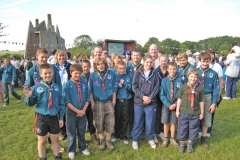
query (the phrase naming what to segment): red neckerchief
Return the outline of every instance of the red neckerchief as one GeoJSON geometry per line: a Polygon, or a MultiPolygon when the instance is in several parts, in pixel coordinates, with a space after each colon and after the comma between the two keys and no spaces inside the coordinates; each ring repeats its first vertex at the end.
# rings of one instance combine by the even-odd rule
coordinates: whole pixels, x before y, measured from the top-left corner
{"type": "Polygon", "coordinates": [[[48,89],[48,109],[52,108],[52,95],[53,89],[52,89],[54,84],[52,81],[50,86],[49,84],[48,84],[44,81],[40,81],[40,85],[41,84],[47,87],[48,89]]]}
{"type": "Polygon", "coordinates": [[[177,75],[175,75],[172,79],[169,74],[168,77],[170,81],[170,94],[171,92],[170,100],[173,100],[174,96],[174,84],[173,86],[174,81],[177,77],[177,75]]]}
{"type": "Polygon", "coordinates": [[[101,77],[100,72],[97,73],[102,83],[102,90],[105,91],[106,91],[105,87],[104,82],[108,73],[107,70],[104,76],[104,78],[101,77]]]}
{"type": "Polygon", "coordinates": [[[191,85],[188,81],[187,83],[187,85],[191,90],[191,95],[190,96],[191,104],[190,108],[193,110],[194,110],[194,106],[195,94],[197,92],[195,92],[197,84],[197,82],[195,85],[191,85]]]}
{"type": "Polygon", "coordinates": [[[208,72],[209,68],[210,67],[208,67],[204,69],[200,66],[200,70],[202,71],[202,79],[201,77],[202,88],[204,88],[204,78],[205,72],[208,72]]]}
{"type": "Polygon", "coordinates": [[[71,79],[72,82],[77,86],[78,90],[78,102],[81,102],[82,100],[81,89],[81,85],[80,81],[76,81],[71,79]]]}

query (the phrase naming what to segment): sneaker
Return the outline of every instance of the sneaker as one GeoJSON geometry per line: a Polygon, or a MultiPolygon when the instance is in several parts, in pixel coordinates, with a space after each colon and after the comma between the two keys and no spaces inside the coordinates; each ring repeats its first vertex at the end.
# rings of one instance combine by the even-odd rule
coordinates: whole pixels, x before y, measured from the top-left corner
{"type": "Polygon", "coordinates": [[[202,132],[198,132],[200,133],[197,135],[201,137],[202,136],[202,132]]]}
{"type": "Polygon", "coordinates": [[[178,150],[179,152],[183,153],[185,148],[185,142],[184,141],[180,141],[180,144],[178,150]]]}
{"type": "Polygon", "coordinates": [[[5,107],[8,105],[6,104],[2,105],[5,107]]]}
{"type": "Polygon", "coordinates": [[[134,150],[138,150],[138,142],[134,141],[132,143],[132,147],[134,150]]]}
{"type": "Polygon", "coordinates": [[[229,97],[224,96],[226,97],[221,97],[226,100],[232,99],[229,97]]]}
{"type": "Polygon", "coordinates": [[[187,151],[188,153],[192,153],[193,151],[193,142],[188,142],[187,145],[187,151]]]}
{"type": "Polygon", "coordinates": [[[164,138],[164,135],[162,131],[159,135],[159,136],[162,140],[163,142],[164,138]]]}
{"type": "Polygon", "coordinates": [[[16,101],[19,103],[21,99],[21,95],[20,98],[16,101]]]}
{"type": "Polygon", "coordinates": [[[82,151],[83,154],[87,156],[91,155],[90,154],[89,150],[88,149],[84,149],[86,150],[82,151]]]}
{"type": "Polygon", "coordinates": [[[119,138],[114,137],[114,138],[111,139],[112,144],[113,143],[116,142],[119,138]]]}
{"type": "Polygon", "coordinates": [[[122,140],[125,145],[128,145],[129,143],[129,141],[125,139],[123,140],[122,140]]]}
{"type": "Polygon", "coordinates": [[[207,132],[206,137],[211,137],[211,135],[212,134],[208,133],[207,132]]]}
{"type": "Polygon", "coordinates": [[[106,140],[106,145],[108,149],[113,150],[114,150],[114,146],[113,146],[111,141],[110,140],[106,140]]]}
{"type": "Polygon", "coordinates": [[[69,152],[69,158],[72,160],[75,158],[75,153],[73,152],[69,152]]]}
{"type": "Polygon", "coordinates": [[[209,145],[208,144],[207,137],[205,137],[201,136],[201,142],[202,146],[207,148],[209,145]]]}
{"type": "Polygon", "coordinates": [[[148,141],[148,142],[153,150],[154,149],[156,148],[156,144],[155,144],[154,140],[152,140],[148,141]]]}
{"type": "Polygon", "coordinates": [[[174,138],[170,138],[170,144],[174,146],[172,147],[178,148],[179,146],[175,139],[174,138]]]}
{"type": "Polygon", "coordinates": [[[158,142],[158,140],[155,134],[154,135],[154,143],[157,144],[158,142]]]}
{"type": "Polygon", "coordinates": [[[234,101],[236,98],[233,98],[234,101]]]}
{"type": "Polygon", "coordinates": [[[164,137],[163,142],[161,146],[162,148],[166,148],[168,146],[169,140],[167,137],[164,137]]]}

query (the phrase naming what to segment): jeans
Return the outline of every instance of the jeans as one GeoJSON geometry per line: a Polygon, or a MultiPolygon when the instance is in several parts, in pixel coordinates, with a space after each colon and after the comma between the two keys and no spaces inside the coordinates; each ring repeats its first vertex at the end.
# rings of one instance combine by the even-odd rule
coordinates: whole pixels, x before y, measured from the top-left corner
{"type": "Polygon", "coordinates": [[[144,126],[144,116],[145,118],[145,131],[147,138],[148,141],[154,139],[155,127],[156,116],[157,104],[151,105],[152,106],[147,105],[141,106],[134,104],[134,123],[132,133],[132,140],[134,141],[138,141],[141,134],[143,130],[144,126]]]}
{"type": "Polygon", "coordinates": [[[227,76],[226,79],[226,97],[235,98],[236,98],[236,91],[237,87],[236,84],[238,80],[238,77],[235,78],[227,76]]]}
{"type": "Polygon", "coordinates": [[[21,96],[14,91],[14,86],[10,85],[12,84],[7,84],[2,82],[3,91],[4,95],[4,100],[6,105],[7,104],[8,106],[9,102],[9,90],[10,92],[16,99],[20,100],[21,98],[21,96]]]}

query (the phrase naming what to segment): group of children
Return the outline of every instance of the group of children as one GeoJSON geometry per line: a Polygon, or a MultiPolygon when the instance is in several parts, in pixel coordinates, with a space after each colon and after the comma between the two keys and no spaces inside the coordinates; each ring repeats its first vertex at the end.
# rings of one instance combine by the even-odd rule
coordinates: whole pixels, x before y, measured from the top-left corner
{"type": "MultiPolygon", "coordinates": [[[[91,107],[93,112],[93,118],[96,130],[100,139],[100,144],[99,149],[103,150],[106,146],[111,150],[115,149],[112,143],[119,139],[126,145],[129,143],[127,135],[128,129],[131,133],[133,149],[137,150],[140,135],[145,130],[148,141],[152,149],[156,148],[155,138],[155,126],[159,99],[163,105],[161,111],[161,122],[163,126],[164,135],[162,147],[166,148],[169,142],[168,135],[169,123],[171,123],[170,129],[171,133],[170,143],[175,147],[178,147],[179,152],[184,152],[185,146],[185,141],[187,140],[187,152],[193,152],[193,145],[197,140],[200,124],[200,120],[202,120],[202,133],[201,142],[206,148],[208,145],[206,134],[207,129],[211,124],[211,114],[215,109],[219,94],[218,78],[215,71],[208,67],[211,58],[208,53],[201,53],[199,57],[201,64],[200,68],[196,69],[187,62],[187,56],[184,52],[178,55],[180,66],[173,62],[168,63],[167,68],[167,73],[161,74],[153,67],[153,59],[150,55],[146,55],[143,59],[143,64],[140,63],[141,59],[141,53],[137,50],[132,50],[132,64],[127,65],[121,60],[116,61],[114,65],[115,69],[108,69],[108,63],[106,59],[98,56],[94,58],[93,65],[94,72],[90,73],[90,69],[91,65],[89,61],[83,61],[82,65],[78,64],[74,64],[70,66],[70,70],[71,78],[62,86],[56,83],[56,78],[54,67],[47,63],[47,49],[39,48],[36,55],[39,61],[39,65],[34,69],[30,69],[26,86],[23,90],[26,96],[25,103],[30,106],[36,105],[35,126],[34,125],[35,132],[38,136],[38,152],[41,160],[45,159],[47,134],[49,131],[52,144],[52,149],[54,153],[55,159],[61,159],[58,148],[59,143],[58,136],[59,129],[63,124],[63,116],[66,115],[66,122],[68,145],[69,158],[74,160],[76,149],[76,135],[78,138],[78,146],[81,152],[85,155],[90,155],[85,142],[86,114],[86,110],[91,107]],[[179,146],[175,139],[176,125],[178,125],[177,138],[180,142],[179,146]]],[[[95,46],[94,50],[101,48],[95,46]]],[[[163,56],[159,57],[161,63],[163,56]]]]}

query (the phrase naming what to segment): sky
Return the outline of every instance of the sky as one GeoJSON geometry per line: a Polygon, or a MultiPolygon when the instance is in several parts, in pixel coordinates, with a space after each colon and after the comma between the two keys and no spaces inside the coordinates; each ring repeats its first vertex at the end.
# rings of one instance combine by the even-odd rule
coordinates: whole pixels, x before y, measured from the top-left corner
{"type": "MultiPolygon", "coordinates": [[[[0,42],[6,41],[9,42],[26,43],[29,22],[30,20],[35,28],[35,19],[39,19],[39,23],[44,20],[47,24],[47,14],[51,14],[53,26],[58,25],[61,35],[65,40],[65,44],[73,44],[73,39],[80,35],[85,34],[91,36],[94,42],[100,39],[135,40],[143,46],[150,37],[157,37],[160,41],[169,38],[182,42],[187,41],[197,41],[211,37],[222,36],[228,35],[229,36],[240,37],[240,0],[113,0],[66,0],[4,0],[0,0],[0,21],[9,26],[4,29],[2,34],[9,34],[8,36],[0,37],[0,42]]],[[[11,45],[0,43],[0,50],[25,50],[25,45],[11,45]]]]}

